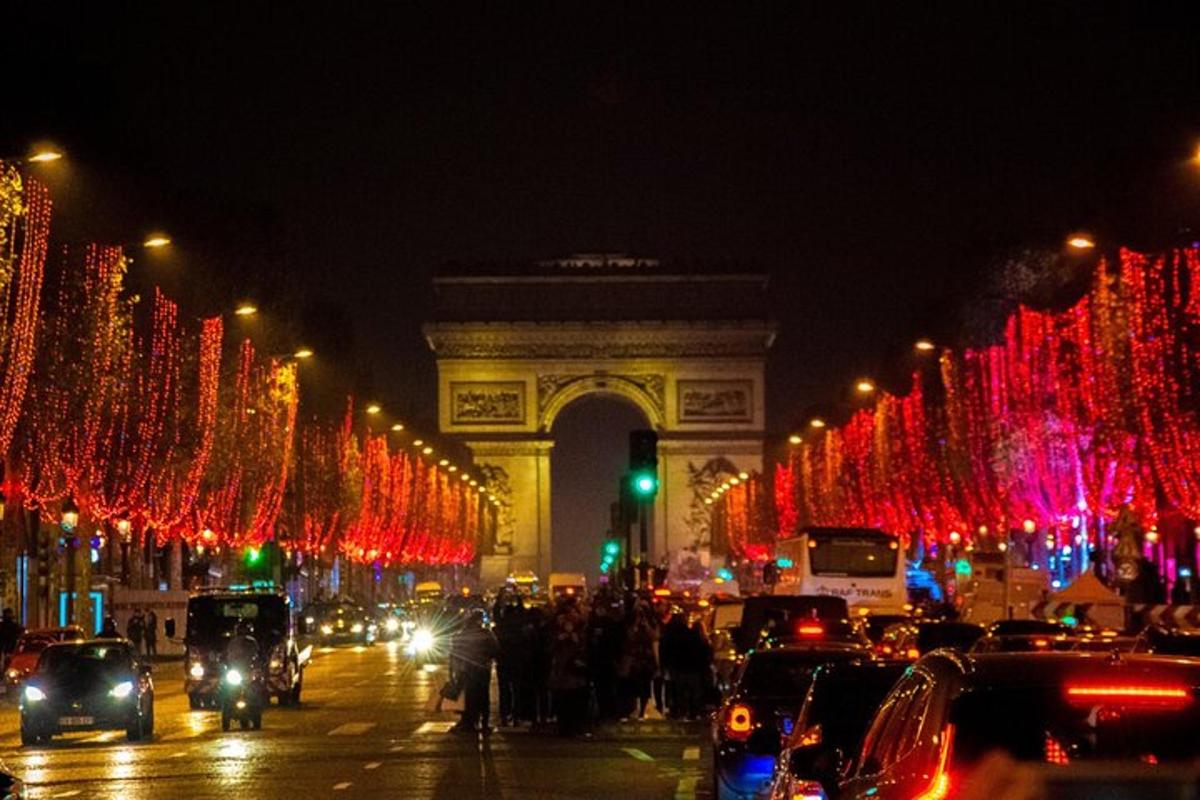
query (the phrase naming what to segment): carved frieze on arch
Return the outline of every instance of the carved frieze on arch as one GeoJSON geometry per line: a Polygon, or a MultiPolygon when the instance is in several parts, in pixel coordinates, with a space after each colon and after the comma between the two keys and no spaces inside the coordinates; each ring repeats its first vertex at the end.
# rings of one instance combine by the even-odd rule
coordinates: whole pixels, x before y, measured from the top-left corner
{"type": "Polygon", "coordinates": [[[664,429],[666,422],[666,380],[663,374],[612,374],[602,371],[583,374],[539,374],[537,380],[538,410],[538,430],[545,432],[550,431],[558,414],[573,401],[590,394],[610,394],[627,399],[640,409],[654,429],[664,429]]]}

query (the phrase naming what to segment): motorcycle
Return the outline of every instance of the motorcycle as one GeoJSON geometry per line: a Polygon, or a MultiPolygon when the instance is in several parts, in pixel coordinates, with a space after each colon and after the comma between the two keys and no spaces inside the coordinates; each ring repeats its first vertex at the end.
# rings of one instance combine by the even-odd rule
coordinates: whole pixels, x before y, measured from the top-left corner
{"type": "Polygon", "coordinates": [[[226,666],[222,676],[220,690],[222,731],[229,731],[233,720],[237,719],[242,730],[253,729],[261,729],[263,707],[265,703],[266,693],[261,671],[254,667],[226,666]]]}

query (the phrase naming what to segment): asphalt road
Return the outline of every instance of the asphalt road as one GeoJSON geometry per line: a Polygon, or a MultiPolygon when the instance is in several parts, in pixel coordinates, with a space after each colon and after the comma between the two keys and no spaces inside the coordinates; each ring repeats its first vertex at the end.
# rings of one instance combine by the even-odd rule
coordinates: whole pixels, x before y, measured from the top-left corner
{"type": "Polygon", "coordinates": [[[687,729],[661,721],[623,724],[598,731],[591,740],[566,740],[505,729],[484,740],[445,732],[457,715],[430,710],[445,673],[414,669],[396,645],[318,651],[305,676],[304,701],[299,709],[268,708],[261,731],[221,733],[218,712],[188,710],[178,663],[156,668],[156,732],[154,740],[130,745],[121,733],[84,733],[56,739],[51,745],[25,748],[19,744],[17,713],[10,705],[0,712],[0,752],[9,768],[27,781],[32,798],[120,798],[124,800],[208,798],[238,798],[302,800],[313,798],[430,798],[464,800],[469,798],[679,800],[708,797],[710,756],[703,727],[687,729]]]}

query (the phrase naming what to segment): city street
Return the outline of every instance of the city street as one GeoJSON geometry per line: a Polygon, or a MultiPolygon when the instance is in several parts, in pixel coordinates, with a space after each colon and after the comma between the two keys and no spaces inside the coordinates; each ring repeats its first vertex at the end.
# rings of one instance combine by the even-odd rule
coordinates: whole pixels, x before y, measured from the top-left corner
{"type": "Polygon", "coordinates": [[[129,744],[121,732],[80,734],[56,739],[49,747],[20,748],[16,710],[5,707],[0,748],[9,767],[27,781],[32,798],[190,798],[253,797],[258,799],[307,797],[548,798],[707,798],[707,753],[702,726],[689,733],[658,720],[600,732],[591,740],[562,740],[521,731],[499,731],[483,743],[445,732],[455,715],[427,710],[445,674],[414,670],[399,648],[383,644],[373,647],[321,651],[305,674],[304,702],[299,709],[269,708],[261,732],[220,732],[217,711],[189,711],[181,687],[179,663],[156,667],[156,733],[152,742],[129,744]]]}

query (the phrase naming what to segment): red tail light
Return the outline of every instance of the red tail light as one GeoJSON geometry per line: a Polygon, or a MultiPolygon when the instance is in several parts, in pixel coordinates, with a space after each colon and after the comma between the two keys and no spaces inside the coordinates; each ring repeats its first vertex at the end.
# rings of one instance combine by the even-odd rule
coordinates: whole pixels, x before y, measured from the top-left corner
{"type": "Polygon", "coordinates": [[[753,730],[753,714],[751,709],[743,704],[734,704],[727,710],[724,727],[727,738],[739,741],[748,739],[753,730]]]}
{"type": "Polygon", "coordinates": [[[950,796],[951,786],[951,780],[948,769],[954,732],[954,725],[946,725],[941,734],[938,763],[931,782],[926,790],[914,798],[914,800],[943,800],[950,796]]]}
{"type": "Polygon", "coordinates": [[[824,626],[813,623],[802,623],[796,627],[798,636],[805,637],[821,637],[824,633],[824,626]]]}
{"type": "Polygon", "coordinates": [[[1065,688],[1068,701],[1076,705],[1114,705],[1123,707],[1177,709],[1189,706],[1193,699],[1191,691],[1187,687],[1159,685],[1070,685],[1065,688]]]}
{"type": "Polygon", "coordinates": [[[1047,733],[1044,743],[1044,751],[1045,761],[1050,764],[1062,766],[1071,763],[1065,748],[1054,738],[1047,733]]]}

